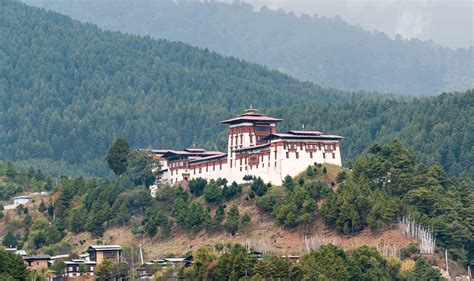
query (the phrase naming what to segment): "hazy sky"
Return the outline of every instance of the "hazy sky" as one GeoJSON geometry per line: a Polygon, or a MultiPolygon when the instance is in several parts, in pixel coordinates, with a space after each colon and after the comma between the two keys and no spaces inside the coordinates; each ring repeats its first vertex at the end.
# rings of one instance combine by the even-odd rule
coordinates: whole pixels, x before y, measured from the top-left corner
{"type": "MultiPolygon", "coordinates": [[[[287,11],[293,11],[297,14],[304,13],[311,15],[316,14],[322,16],[333,17],[337,15],[349,23],[361,25],[364,29],[381,31],[393,38],[397,33],[407,38],[419,38],[425,40],[432,40],[440,45],[452,47],[452,48],[474,46],[474,0],[439,0],[435,1],[429,0],[362,0],[246,0],[258,9],[264,5],[275,10],[281,8],[287,11]]],[[[222,0],[231,3],[234,0],[222,0]]]]}

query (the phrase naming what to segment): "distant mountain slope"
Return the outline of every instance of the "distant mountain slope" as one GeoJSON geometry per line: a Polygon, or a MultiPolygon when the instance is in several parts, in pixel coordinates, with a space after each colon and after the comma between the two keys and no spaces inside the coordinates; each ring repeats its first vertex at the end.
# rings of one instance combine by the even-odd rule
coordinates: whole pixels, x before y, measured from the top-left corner
{"type": "Polygon", "coordinates": [[[285,126],[294,127],[300,124],[306,124],[306,128],[315,128],[329,132],[336,132],[348,138],[343,141],[346,159],[353,159],[366,149],[371,142],[386,143],[393,139],[399,139],[409,148],[426,164],[433,164],[440,163],[450,173],[459,175],[466,172],[474,178],[474,89],[463,93],[444,94],[434,97],[428,97],[416,99],[396,100],[367,99],[325,107],[314,107],[298,108],[294,107],[283,108],[273,114],[280,116],[291,116],[285,126]]]}
{"type": "Polygon", "coordinates": [[[474,87],[474,48],[453,50],[427,42],[416,40],[407,41],[400,38],[393,40],[382,33],[368,32],[357,26],[352,26],[341,20],[315,16],[304,16],[300,17],[280,11],[275,11],[265,8],[255,12],[249,4],[229,4],[213,2],[185,1],[170,2],[166,1],[137,1],[129,0],[111,1],[107,0],[97,1],[78,0],[74,1],[42,0],[24,0],[25,2],[55,10],[83,21],[89,21],[107,29],[186,42],[196,46],[210,49],[226,55],[231,55],[271,67],[304,80],[308,80],[326,86],[351,90],[363,90],[400,93],[417,96],[438,94],[444,91],[459,91],[474,87]]]}
{"type": "Polygon", "coordinates": [[[126,137],[133,147],[151,147],[182,148],[194,145],[212,149],[225,146],[227,129],[218,122],[240,112],[250,104],[269,114],[287,120],[278,129],[298,128],[317,129],[346,136],[343,146],[344,160],[352,159],[376,141],[384,142],[397,137],[411,146],[426,163],[440,162],[451,173],[458,174],[465,170],[474,175],[473,156],[474,93],[448,94],[430,98],[412,99],[396,99],[360,93],[354,94],[321,88],[311,83],[303,83],[275,71],[270,71],[263,67],[195,48],[185,44],[100,30],[95,25],[79,23],[59,14],[27,6],[18,2],[4,1],[0,14],[0,134],[0,160],[8,159],[36,165],[45,171],[60,174],[102,175],[109,173],[103,160],[108,147],[115,137],[126,137]]]}
{"type": "Polygon", "coordinates": [[[195,145],[215,146],[217,135],[226,131],[218,122],[252,105],[262,108],[280,107],[311,102],[320,106],[359,98],[363,96],[325,89],[310,83],[302,83],[276,71],[270,71],[263,67],[195,48],[185,44],[102,31],[94,25],[78,23],[65,16],[35,8],[14,1],[2,1],[0,12],[0,118],[1,122],[0,139],[0,159],[52,159],[64,166],[72,163],[81,165],[84,174],[95,174],[105,171],[102,158],[108,146],[116,136],[125,136],[134,147],[179,147],[195,145]]]}

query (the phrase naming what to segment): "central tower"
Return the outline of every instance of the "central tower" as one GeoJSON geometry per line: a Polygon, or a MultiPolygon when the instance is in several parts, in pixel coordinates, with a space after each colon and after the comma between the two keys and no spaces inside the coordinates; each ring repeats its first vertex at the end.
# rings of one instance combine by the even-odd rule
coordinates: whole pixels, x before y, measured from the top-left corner
{"type": "Polygon", "coordinates": [[[235,167],[235,157],[234,150],[244,148],[256,146],[269,142],[264,138],[271,134],[276,133],[276,123],[284,121],[281,119],[270,117],[260,113],[259,114],[257,109],[250,108],[244,111],[244,113],[236,117],[222,121],[220,123],[229,124],[228,151],[228,163],[231,170],[235,167]]]}

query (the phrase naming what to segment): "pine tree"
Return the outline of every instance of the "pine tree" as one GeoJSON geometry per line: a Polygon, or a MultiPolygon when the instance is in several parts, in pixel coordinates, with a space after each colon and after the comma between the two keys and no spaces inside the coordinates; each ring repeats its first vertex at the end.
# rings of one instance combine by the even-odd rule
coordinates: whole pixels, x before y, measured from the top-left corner
{"type": "Polygon", "coordinates": [[[43,200],[42,199],[39,208],[38,206],[38,211],[42,213],[44,213],[47,209],[47,208],[43,200]]]}
{"type": "Polygon", "coordinates": [[[227,219],[225,225],[226,230],[233,235],[238,231],[240,220],[240,216],[238,207],[236,205],[232,205],[227,214],[227,219]]]}
{"type": "Polygon", "coordinates": [[[128,156],[130,152],[130,148],[128,142],[122,138],[118,138],[112,145],[108,150],[106,160],[110,168],[115,174],[119,176],[124,173],[127,169],[128,163],[128,156]]]}
{"type": "Polygon", "coordinates": [[[9,231],[4,237],[2,242],[3,246],[8,247],[17,247],[18,245],[18,243],[17,239],[13,234],[13,233],[9,231]]]}
{"type": "Polygon", "coordinates": [[[287,176],[286,175],[282,184],[286,189],[289,192],[293,191],[294,187],[294,182],[292,177],[288,175],[287,176]]]}

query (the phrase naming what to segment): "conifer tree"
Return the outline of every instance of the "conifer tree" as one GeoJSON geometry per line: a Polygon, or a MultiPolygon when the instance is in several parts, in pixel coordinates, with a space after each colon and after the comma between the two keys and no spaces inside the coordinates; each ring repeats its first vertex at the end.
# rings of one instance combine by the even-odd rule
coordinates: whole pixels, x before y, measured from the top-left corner
{"type": "Polygon", "coordinates": [[[238,231],[240,220],[240,216],[238,207],[236,205],[232,205],[227,214],[227,219],[225,225],[226,230],[233,235],[238,231]]]}
{"type": "Polygon", "coordinates": [[[106,160],[109,167],[115,174],[119,176],[124,173],[127,169],[128,163],[128,156],[130,152],[130,147],[127,141],[122,138],[118,138],[112,145],[108,150],[106,160]]]}

